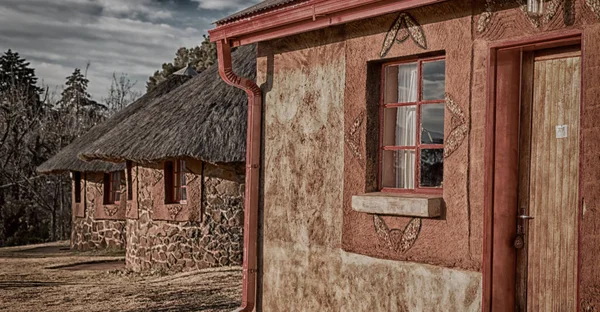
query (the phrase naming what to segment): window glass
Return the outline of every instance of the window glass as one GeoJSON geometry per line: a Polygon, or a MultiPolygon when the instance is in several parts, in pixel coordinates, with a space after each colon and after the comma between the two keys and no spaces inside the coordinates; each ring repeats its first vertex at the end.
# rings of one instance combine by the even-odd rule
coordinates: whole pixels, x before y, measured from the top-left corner
{"type": "Polygon", "coordinates": [[[421,144],[443,144],[444,140],[444,104],[425,104],[421,106],[421,144]]]}
{"type": "Polygon", "coordinates": [[[383,187],[389,188],[414,189],[415,172],[414,168],[415,162],[415,150],[401,150],[389,151],[387,150],[383,152],[383,169],[382,173],[383,187]]]}
{"type": "Polygon", "coordinates": [[[120,191],[121,175],[121,171],[117,171],[112,173],[112,179],[111,183],[112,193],[112,202],[118,202],[120,199],[120,191]]]}
{"type": "Polygon", "coordinates": [[[132,176],[132,163],[131,161],[127,161],[126,166],[127,164],[127,198],[128,200],[132,200],[133,199],[133,195],[132,176]]]}
{"type": "Polygon", "coordinates": [[[385,103],[411,103],[417,101],[418,85],[418,63],[413,63],[403,64],[396,66],[389,66],[386,68],[385,95],[385,103]]]}
{"type": "Polygon", "coordinates": [[[74,183],[75,201],[76,203],[80,203],[81,201],[81,172],[74,172],[74,183]]]}
{"type": "Polygon", "coordinates": [[[183,161],[180,161],[180,184],[181,188],[179,201],[183,201],[187,200],[186,183],[186,164],[185,160],[181,160],[183,161]]]}
{"type": "Polygon", "coordinates": [[[437,60],[439,61],[423,62],[422,76],[422,101],[435,100],[443,100],[445,91],[445,60],[437,60]]]}
{"type": "Polygon", "coordinates": [[[443,149],[421,149],[420,170],[420,186],[427,187],[441,187],[443,180],[443,149]]]}
{"type": "Polygon", "coordinates": [[[426,188],[441,188],[443,183],[443,159],[445,98],[445,60],[436,57],[423,59],[407,63],[384,65],[382,107],[380,121],[381,128],[380,165],[381,175],[380,188],[385,189],[393,189],[422,191],[426,188]]]}
{"type": "Polygon", "coordinates": [[[416,106],[411,105],[409,106],[404,106],[384,109],[384,121],[383,146],[414,146],[416,139],[416,106]]]}

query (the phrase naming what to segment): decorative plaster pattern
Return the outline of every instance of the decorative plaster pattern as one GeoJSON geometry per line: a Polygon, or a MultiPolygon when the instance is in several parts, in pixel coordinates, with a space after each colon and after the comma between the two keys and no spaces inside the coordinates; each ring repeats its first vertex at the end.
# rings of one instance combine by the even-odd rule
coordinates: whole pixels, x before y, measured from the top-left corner
{"type": "Polygon", "coordinates": [[[104,205],[106,206],[103,206],[104,211],[107,216],[115,216],[119,209],[119,206],[110,206],[104,205]]]}
{"type": "Polygon", "coordinates": [[[167,207],[167,208],[169,212],[169,216],[170,216],[172,220],[175,220],[178,214],[182,211],[183,207],[180,205],[171,205],[167,207]]]}
{"type": "Polygon", "coordinates": [[[465,114],[448,93],[446,93],[445,98],[446,106],[452,115],[451,120],[451,125],[452,129],[446,140],[444,148],[444,158],[451,156],[460,146],[466,137],[468,133],[469,127],[469,123],[467,119],[465,114]]]}
{"type": "Polygon", "coordinates": [[[493,12],[493,0],[486,0],[484,13],[483,11],[478,20],[477,28],[477,32],[480,33],[484,32],[487,28],[491,20],[493,12]]]}
{"type": "Polygon", "coordinates": [[[153,170],[151,174],[152,174],[153,181],[151,185],[154,186],[160,182],[163,178],[163,170],[153,170]]]}
{"type": "Polygon", "coordinates": [[[586,4],[590,9],[595,14],[598,19],[600,19],[600,0],[586,0],[585,2],[586,4]]]}
{"type": "MultiPolygon", "coordinates": [[[[534,28],[539,28],[544,25],[549,23],[558,15],[561,10],[568,12],[563,15],[564,21],[562,22],[566,25],[571,25],[570,21],[573,17],[572,0],[553,0],[549,1],[545,4],[545,14],[542,16],[534,16],[527,13],[527,5],[525,0],[516,0],[516,2],[527,19],[534,28]]],[[[484,12],[479,17],[477,24],[477,32],[482,33],[487,30],[493,17],[495,8],[505,5],[507,3],[496,0],[486,0],[484,12]]],[[[586,4],[600,17],[600,0],[585,0],[586,4]]]]}
{"type": "Polygon", "coordinates": [[[366,115],[364,111],[356,117],[348,133],[346,132],[345,141],[353,155],[359,160],[362,160],[362,155],[360,151],[361,141],[361,136],[362,138],[361,131],[362,127],[361,127],[366,115]]]}
{"type": "Polygon", "coordinates": [[[378,215],[373,215],[373,219],[375,230],[378,236],[390,250],[392,250],[403,253],[409,250],[413,246],[417,239],[421,228],[422,222],[420,218],[412,218],[411,220],[402,231],[398,229],[394,229],[390,230],[384,220],[378,215]]]}
{"type": "Polygon", "coordinates": [[[381,58],[385,57],[391,48],[394,42],[402,43],[410,36],[416,44],[423,49],[427,49],[427,44],[424,32],[421,26],[412,16],[405,12],[402,12],[397,18],[385,37],[380,54],[381,58]]]}

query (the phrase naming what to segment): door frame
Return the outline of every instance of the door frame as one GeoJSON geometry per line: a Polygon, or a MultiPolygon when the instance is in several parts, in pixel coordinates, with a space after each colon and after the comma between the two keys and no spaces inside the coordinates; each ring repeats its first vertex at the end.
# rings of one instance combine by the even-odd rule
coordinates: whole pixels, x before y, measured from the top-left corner
{"type": "MultiPolygon", "coordinates": [[[[508,108],[497,105],[498,99],[497,93],[498,51],[523,48],[535,50],[577,44],[581,44],[581,73],[580,112],[579,121],[582,125],[582,118],[584,94],[584,73],[585,47],[581,30],[571,29],[534,35],[515,40],[507,40],[492,42],[488,46],[486,119],[485,124],[484,177],[484,194],[483,269],[482,311],[492,311],[492,307],[502,307],[504,312],[514,309],[515,295],[515,280],[516,264],[516,252],[507,248],[507,238],[516,236],[516,225],[512,228],[500,227],[494,228],[494,218],[509,220],[513,217],[516,224],[518,183],[518,151],[515,158],[515,149],[518,150],[518,143],[515,147],[510,143],[519,140],[519,122],[510,122],[510,114],[515,114],[514,108],[508,108]],[[498,135],[497,128],[508,130],[498,135]],[[495,254],[493,249],[505,249],[495,254]],[[509,278],[499,278],[498,276],[509,276],[509,278]],[[501,147],[509,147],[508,152],[501,147]]],[[[579,179],[577,245],[577,310],[580,310],[581,232],[583,202],[582,197],[582,180],[580,174],[579,179]]],[[[581,174],[583,145],[580,129],[579,147],[580,151],[579,168],[581,174]]],[[[510,242],[512,248],[512,238],[510,242]]]]}

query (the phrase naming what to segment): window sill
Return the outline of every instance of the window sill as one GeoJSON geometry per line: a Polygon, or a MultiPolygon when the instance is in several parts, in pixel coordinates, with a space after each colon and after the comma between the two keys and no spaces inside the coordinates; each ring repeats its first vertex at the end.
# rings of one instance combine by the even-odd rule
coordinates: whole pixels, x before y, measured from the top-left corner
{"type": "Polygon", "coordinates": [[[376,192],[352,196],[352,210],[367,213],[389,215],[404,216],[426,218],[433,218],[440,217],[443,204],[443,199],[441,195],[413,194],[400,194],[376,192]]]}
{"type": "Polygon", "coordinates": [[[164,203],[165,206],[169,206],[186,205],[187,203],[187,201],[183,201],[179,202],[170,202],[164,203]]]}

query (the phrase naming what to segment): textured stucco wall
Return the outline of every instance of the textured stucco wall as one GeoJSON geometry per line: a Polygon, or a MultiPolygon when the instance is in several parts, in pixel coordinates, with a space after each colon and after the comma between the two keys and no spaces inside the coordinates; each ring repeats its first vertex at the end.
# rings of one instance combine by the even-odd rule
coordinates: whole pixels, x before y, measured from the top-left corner
{"type": "MultiPolygon", "coordinates": [[[[362,54],[363,50],[353,50],[342,39],[346,36],[342,27],[274,41],[259,45],[258,81],[265,91],[263,216],[261,268],[261,308],[265,311],[358,311],[379,310],[383,311],[436,310],[477,310],[479,306],[480,273],[433,267],[419,264],[376,259],[347,253],[341,250],[344,213],[345,170],[362,170],[344,166],[344,132],[345,92],[356,92],[348,82],[349,76],[346,55],[350,53],[362,54]],[[410,294],[417,288],[437,291],[430,301],[410,294]]],[[[366,77],[355,77],[364,83],[366,77]]]]}
{"type": "MultiPolygon", "coordinates": [[[[446,81],[445,90],[448,96],[463,113],[467,124],[471,122],[470,64],[473,57],[473,43],[471,29],[470,1],[453,1],[442,4],[408,11],[409,16],[421,26],[424,47],[409,39],[401,43],[393,43],[388,52],[382,57],[382,45],[390,28],[401,14],[395,13],[346,25],[346,89],[344,103],[345,168],[344,173],[344,221],[342,246],[344,250],[386,259],[409,260],[418,262],[477,271],[481,270],[482,223],[474,224],[470,221],[473,217],[481,220],[483,200],[475,201],[469,199],[469,191],[472,187],[481,192],[482,176],[470,180],[468,161],[471,155],[470,146],[483,146],[483,137],[475,137],[476,141],[470,140],[469,131],[463,139],[455,140],[457,148],[444,159],[444,185],[443,196],[445,204],[441,218],[420,220],[409,218],[380,216],[389,229],[393,241],[395,233],[402,232],[411,221],[421,225],[413,245],[407,250],[390,248],[395,245],[378,236],[374,215],[352,211],[351,196],[377,190],[379,119],[379,86],[381,64],[386,61],[409,58],[421,55],[446,55],[446,81]]],[[[451,133],[459,128],[450,110],[446,107],[445,118],[445,142],[448,149],[451,133]]],[[[483,162],[476,164],[481,171],[483,162]]],[[[485,107],[485,102],[481,102],[479,107],[485,107]]],[[[402,239],[397,237],[396,243],[402,239]]]]}
{"type": "Polygon", "coordinates": [[[127,240],[126,267],[136,271],[151,270],[174,271],[186,271],[211,267],[234,265],[240,265],[242,258],[242,236],[244,183],[243,182],[243,166],[237,165],[216,166],[209,164],[202,165],[200,161],[187,161],[188,199],[185,205],[164,205],[164,185],[162,164],[134,166],[132,170],[134,181],[134,199],[136,203],[127,216],[137,216],[127,220],[127,240]],[[172,214],[168,213],[171,206],[178,208],[172,214]]]}
{"type": "Polygon", "coordinates": [[[104,204],[104,173],[86,173],[86,196],[88,199],[88,203],[91,203],[94,207],[94,218],[98,220],[124,220],[125,218],[127,206],[126,181],[125,173],[121,171],[120,194],[120,202],[113,204],[104,204]]]}
{"type": "Polygon", "coordinates": [[[103,201],[102,193],[103,189],[103,173],[99,172],[87,172],[82,175],[82,202],[75,208],[83,211],[83,218],[81,213],[74,214],[72,221],[71,246],[72,249],[83,251],[97,249],[104,249],[109,248],[120,249],[125,248],[126,237],[125,224],[125,220],[109,220],[97,218],[96,207],[95,201],[103,201]]]}
{"type": "MultiPolygon", "coordinates": [[[[583,52],[582,165],[581,179],[583,202],[581,229],[581,309],[585,312],[600,308],[600,274],[595,257],[600,251],[598,200],[600,193],[596,178],[600,175],[600,133],[595,122],[600,115],[598,77],[600,66],[600,2],[592,0],[561,1],[549,3],[545,15],[537,20],[527,17],[518,1],[487,1],[475,2],[458,0],[412,10],[407,12],[422,28],[426,49],[410,38],[394,44],[382,58],[381,53],[385,35],[401,12],[259,44],[257,81],[265,93],[264,132],[260,288],[260,308],[265,311],[290,310],[386,310],[476,310],[480,309],[484,224],[484,158],[489,44],[568,29],[580,29],[583,34],[583,52]],[[370,105],[376,105],[378,100],[371,81],[379,73],[374,69],[383,61],[432,53],[446,53],[446,92],[466,117],[467,133],[444,163],[444,186],[445,215],[438,219],[423,220],[418,238],[410,249],[404,253],[388,249],[376,233],[373,215],[351,211],[351,195],[375,190],[376,165],[372,160],[378,120],[370,105]]],[[[381,216],[389,229],[402,229],[411,219],[381,216]]],[[[457,124],[447,108],[445,133],[448,137],[457,124]]]]}

